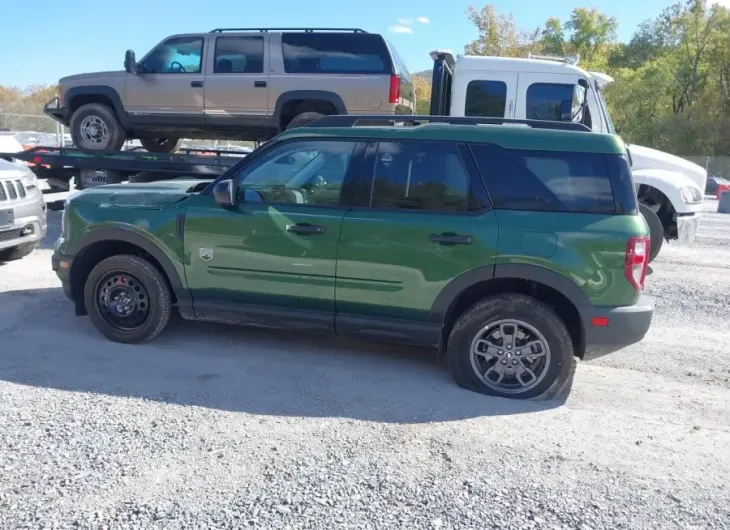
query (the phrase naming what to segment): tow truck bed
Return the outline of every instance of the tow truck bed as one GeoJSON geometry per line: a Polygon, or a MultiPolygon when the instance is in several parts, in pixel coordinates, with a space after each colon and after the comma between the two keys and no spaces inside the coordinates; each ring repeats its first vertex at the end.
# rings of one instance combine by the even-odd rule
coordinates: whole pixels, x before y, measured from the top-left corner
{"type": "Polygon", "coordinates": [[[139,148],[122,151],[93,153],[79,149],[43,147],[36,147],[17,153],[0,153],[0,157],[12,158],[27,163],[40,179],[47,179],[53,191],[68,190],[71,178],[76,177],[76,188],[80,189],[110,183],[119,183],[131,178],[146,182],[183,176],[208,177],[213,179],[239,161],[246,153],[236,151],[192,149],[185,149],[173,154],[150,153],[139,148]]]}

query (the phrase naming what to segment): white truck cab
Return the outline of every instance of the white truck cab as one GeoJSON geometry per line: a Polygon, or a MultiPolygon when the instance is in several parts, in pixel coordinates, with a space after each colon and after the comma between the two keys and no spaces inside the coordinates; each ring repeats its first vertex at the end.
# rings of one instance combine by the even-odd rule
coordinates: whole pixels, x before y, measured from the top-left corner
{"type": "MultiPolygon", "coordinates": [[[[586,71],[577,66],[578,58],[561,58],[538,56],[523,58],[510,58],[486,56],[461,56],[455,59],[450,50],[437,50],[430,53],[434,63],[430,114],[435,115],[472,116],[527,120],[572,121],[582,123],[594,132],[616,134],[602,91],[613,82],[613,78],[603,73],[586,71]]],[[[695,239],[700,218],[707,173],[702,167],[676,156],[652,149],[631,144],[629,148],[632,164],[632,172],[641,210],[651,231],[651,259],[657,256],[664,240],[677,240],[681,244],[689,244],[695,239]]]]}

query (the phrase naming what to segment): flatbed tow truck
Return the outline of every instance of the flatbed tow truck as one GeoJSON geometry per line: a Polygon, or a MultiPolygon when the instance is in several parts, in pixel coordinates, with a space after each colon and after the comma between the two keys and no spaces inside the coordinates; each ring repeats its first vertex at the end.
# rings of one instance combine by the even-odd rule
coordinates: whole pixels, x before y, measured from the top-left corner
{"type": "Polygon", "coordinates": [[[134,182],[146,182],[181,177],[214,178],[238,162],[246,153],[238,151],[203,149],[182,149],[172,154],[151,153],[139,148],[124,151],[92,152],[71,148],[37,147],[15,153],[0,153],[0,158],[14,159],[26,163],[36,174],[38,178],[47,180],[51,192],[71,191],[71,179],[74,179],[75,188],[79,189],[127,181],[134,182]]]}

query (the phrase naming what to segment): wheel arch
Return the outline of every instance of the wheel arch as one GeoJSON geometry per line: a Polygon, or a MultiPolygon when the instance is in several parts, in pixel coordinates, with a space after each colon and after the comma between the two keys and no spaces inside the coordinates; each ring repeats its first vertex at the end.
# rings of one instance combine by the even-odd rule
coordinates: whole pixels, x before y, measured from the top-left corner
{"type": "Polygon", "coordinates": [[[530,295],[550,305],[564,322],[571,336],[576,356],[582,357],[585,350],[585,324],[581,315],[581,309],[591,306],[590,298],[575,282],[561,274],[541,266],[526,264],[499,264],[480,267],[464,273],[450,282],[441,292],[435,301],[429,313],[429,322],[443,326],[439,352],[445,352],[447,341],[452,328],[459,316],[477,301],[491,295],[508,292],[514,292],[530,295]]]}
{"type": "Polygon", "coordinates": [[[167,281],[173,297],[173,301],[183,313],[191,311],[192,303],[190,296],[184,285],[181,277],[172,261],[162,249],[143,235],[127,230],[119,228],[107,228],[93,231],[86,234],[79,242],[78,249],[75,253],[70,272],[71,294],[75,304],[77,314],[86,314],[83,292],[86,279],[93,268],[102,260],[114,255],[123,254],[129,254],[138,255],[145,258],[158,268],[167,281]]]}
{"type": "Polygon", "coordinates": [[[336,114],[343,115],[347,114],[347,109],[342,97],[334,92],[319,90],[293,90],[281,94],[277,100],[274,112],[274,119],[275,123],[281,126],[284,119],[290,119],[294,117],[287,114],[293,103],[297,107],[304,103],[315,102],[330,104],[334,109],[336,114]]]}
{"type": "Polygon", "coordinates": [[[116,89],[107,85],[85,85],[70,88],[64,92],[64,102],[69,112],[68,116],[69,120],[73,114],[80,106],[91,103],[103,104],[109,106],[113,111],[122,127],[126,129],[128,124],[127,117],[121,97],[116,89]]]}

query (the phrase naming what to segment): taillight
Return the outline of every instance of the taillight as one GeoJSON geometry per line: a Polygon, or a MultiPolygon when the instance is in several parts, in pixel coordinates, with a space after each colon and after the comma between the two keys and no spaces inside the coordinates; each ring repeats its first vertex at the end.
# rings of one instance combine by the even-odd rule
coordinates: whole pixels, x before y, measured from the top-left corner
{"type": "Polygon", "coordinates": [[[640,291],[643,290],[647,269],[650,245],[650,241],[648,237],[630,237],[627,243],[625,259],[625,276],[635,289],[640,291]]]}
{"type": "Polygon", "coordinates": [[[394,104],[398,103],[400,95],[400,78],[396,75],[392,75],[390,78],[390,86],[389,99],[389,103],[394,104]]]}

